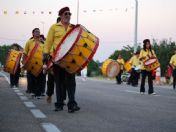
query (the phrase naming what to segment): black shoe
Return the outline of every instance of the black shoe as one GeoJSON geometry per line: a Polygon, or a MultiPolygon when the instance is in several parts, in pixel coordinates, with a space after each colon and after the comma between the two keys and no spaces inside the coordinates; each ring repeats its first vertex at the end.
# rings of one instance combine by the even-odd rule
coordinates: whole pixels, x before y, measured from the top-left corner
{"type": "Polygon", "coordinates": [[[72,108],[68,108],[68,113],[72,113],[76,111],[75,110],[72,106],[72,108]]]}
{"type": "Polygon", "coordinates": [[[63,109],[63,107],[55,107],[55,111],[62,111],[63,109]]]}
{"type": "Polygon", "coordinates": [[[80,109],[80,107],[76,105],[73,107],[74,111],[79,111],[80,109]]]}

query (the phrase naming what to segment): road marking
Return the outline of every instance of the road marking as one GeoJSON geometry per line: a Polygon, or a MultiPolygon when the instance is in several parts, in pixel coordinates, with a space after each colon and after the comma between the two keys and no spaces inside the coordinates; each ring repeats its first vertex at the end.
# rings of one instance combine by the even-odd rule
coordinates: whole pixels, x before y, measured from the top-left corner
{"type": "Polygon", "coordinates": [[[6,81],[10,84],[9,78],[4,74],[5,73],[0,72],[1,75],[5,77],[6,81]]]}
{"type": "Polygon", "coordinates": [[[41,125],[46,132],[61,132],[56,126],[51,123],[41,123],[41,125]]]}
{"type": "Polygon", "coordinates": [[[28,100],[29,99],[25,96],[19,96],[22,101],[28,100]]]}
{"type": "Polygon", "coordinates": [[[46,115],[43,113],[38,109],[32,109],[29,111],[31,111],[34,116],[34,117],[39,118],[46,118],[46,115]]]}
{"type": "Polygon", "coordinates": [[[139,92],[130,90],[125,90],[126,92],[135,93],[139,94],[139,92]]]}
{"type": "Polygon", "coordinates": [[[25,95],[23,93],[19,92],[15,93],[20,96],[25,95]]]}
{"type": "Polygon", "coordinates": [[[17,90],[19,89],[15,87],[16,88],[12,88],[12,89],[17,90]]]}
{"type": "Polygon", "coordinates": [[[21,91],[17,89],[13,91],[15,91],[17,93],[21,91]]]}
{"type": "Polygon", "coordinates": [[[25,106],[31,108],[36,107],[32,102],[24,102],[25,106]]]}

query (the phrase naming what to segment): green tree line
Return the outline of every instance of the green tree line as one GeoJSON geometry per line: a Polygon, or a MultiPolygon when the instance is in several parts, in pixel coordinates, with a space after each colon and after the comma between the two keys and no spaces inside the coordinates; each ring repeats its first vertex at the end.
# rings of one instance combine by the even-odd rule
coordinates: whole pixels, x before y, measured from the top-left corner
{"type": "MultiPolygon", "coordinates": [[[[161,71],[161,75],[164,76],[171,57],[174,53],[174,49],[176,49],[176,43],[174,41],[168,40],[163,40],[159,42],[157,42],[154,38],[153,41],[152,46],[155,52],[160,63],[161,71]]],[[[123,56],[123,57],[125,61],[129,60],[131,57],[133,53],[133,47],[128,45],[119,50],[115,50],[113,54],[108,57],[111,59],[116,60],[119,53],[120,54],[123,56]]],[[[97,61],[93,60],[89,62],[88,67],[88,76],[100,76],[101,74],[101,66],[103,62],[101,62],[97,61]]],[[[3,45],[1,46],[0,47],[0,62],[4,65],[7,53],[10,47],[9,45],[3,45]]],[[[140,46],[138,47],[139,51],[143,46],[141,43],[140,46]]]]}

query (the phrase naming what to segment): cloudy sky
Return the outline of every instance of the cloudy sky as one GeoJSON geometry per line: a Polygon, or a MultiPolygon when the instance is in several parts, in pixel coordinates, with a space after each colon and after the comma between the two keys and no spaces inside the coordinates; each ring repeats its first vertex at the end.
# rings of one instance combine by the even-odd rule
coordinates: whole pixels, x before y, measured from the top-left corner
{"type": "MultiPolygon", "coordinates": [[[[116,49],[120,49],[126,45],[133,45],[134,35],[134,29],[135,7],[135,0],[86,0],[79,0],[79,23],[83,25],[94,34],[99,37],[100,41],[100,45],[97,52],[93,59],[102,61],[109,57],[116,49]]],[[[72,16],[71,23],[76,24],[77,22],[77,4],[78,0],[0,0],[0,44],[10,44],[16,42],[20,44],[24,47],[25,43],[31,36],[31,32],[33,28],[38,27],[40,28],[42,33],[46,36],[49,28],[52,24],[56,22],[57,15],[57,11],[61,8],[65,6],[69,6],[72,12],[72,16]],[[17,10],[20,14],[14,14],[17,10]],[[7,14],[3,14],[5,10],[7,14]]],[[[138,31],[138,43],[141,43],[143,39],[147,38],[151,39],[154,38],[158,40],[167,39],[172,38],[172,40],[176,41],[176,0],[138,0],[139,4],[138,31]]]]}

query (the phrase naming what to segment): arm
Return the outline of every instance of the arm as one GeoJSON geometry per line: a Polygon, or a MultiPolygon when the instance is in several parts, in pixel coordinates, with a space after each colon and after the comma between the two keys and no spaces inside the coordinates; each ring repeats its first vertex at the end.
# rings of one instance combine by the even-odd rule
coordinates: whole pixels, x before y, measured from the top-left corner
{"type": "Polygon", "coordinates": [[[46,41],[44,45],[44,51],[43,49],[44,54],[49,54],[54,40],[54,30],[52,25],[51,28],[50,28],[47,36],[46,41]]]}

